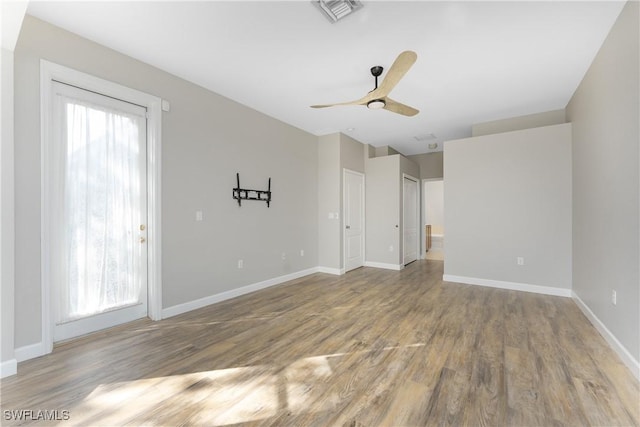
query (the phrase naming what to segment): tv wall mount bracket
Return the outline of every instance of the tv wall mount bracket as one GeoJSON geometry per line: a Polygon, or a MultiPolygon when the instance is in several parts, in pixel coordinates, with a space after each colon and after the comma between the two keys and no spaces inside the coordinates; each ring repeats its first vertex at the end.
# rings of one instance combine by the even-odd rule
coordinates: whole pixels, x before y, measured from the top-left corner
{"type": "Polygon", "coordinates": [[[272,193],[271,190],[271,178],[269,178],[268,183],[268,190],[262,190],[244,189],[240,187],[240,182],[239,173],[236,174],[237,180],[237,187],[233,189],[233,199],[237,200],[240,207],[243,200],[250,200],[265,201],[268,208],[270,205],[272,193]]]}

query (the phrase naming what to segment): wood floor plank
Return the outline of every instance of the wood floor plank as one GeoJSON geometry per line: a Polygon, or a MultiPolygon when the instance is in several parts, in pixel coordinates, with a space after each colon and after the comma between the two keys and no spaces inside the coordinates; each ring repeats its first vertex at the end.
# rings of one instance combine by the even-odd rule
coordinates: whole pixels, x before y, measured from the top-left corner
{"type": "MultiPolygon", "coordinates": [[[[442,261],[420,260],[401,271],[362,268],[340,276],[316,274],[158,322],[142,320],[56,345],[52,354],[18,364],[18,375],[1,380],[0,404],[1,410],[69,410],[70,419],[59,421],[58,425],[130,425],[165,426],[169,425],[316,426],[471,426],[640,425],[640,385],[571,299],[444,282],[442,261]]],[[[48,425],[52,422],[5,419],[3,425],[48,425]]]]}

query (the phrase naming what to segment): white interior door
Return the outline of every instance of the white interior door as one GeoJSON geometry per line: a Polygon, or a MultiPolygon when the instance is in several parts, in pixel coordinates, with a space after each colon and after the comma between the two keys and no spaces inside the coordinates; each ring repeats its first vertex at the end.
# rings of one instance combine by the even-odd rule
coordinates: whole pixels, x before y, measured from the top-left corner
{"type": "Polygon", "coordinates": [[[343,214],[344,224],[344,259],[345,271],[349,271],[364,265],[364,175],[351,171],[345,169],[343,178],[344,210],[343,214]]]}
{"type": "Polygon", "coordinates": [[[417,260],[419,239],[418,241],[419,232],[418,228],[419,224],[418,203],[418,180],[404,175],[403,182],[403,251],[404,257],[403,261],[405,265],[417,260]]]}
{"type": "Polygon", "coordinates": [[[52,284],[52,306],[55,322],[53,333],[54,342],[147,316],[147,257],[146,234],[147,214],[146,151],[146,108],[60,83],[53,83],[53,145],[56,182],[53,186],[57,207],[51,218],[54,231],[50,242],[55,258],[51,264],[52,284]]]}

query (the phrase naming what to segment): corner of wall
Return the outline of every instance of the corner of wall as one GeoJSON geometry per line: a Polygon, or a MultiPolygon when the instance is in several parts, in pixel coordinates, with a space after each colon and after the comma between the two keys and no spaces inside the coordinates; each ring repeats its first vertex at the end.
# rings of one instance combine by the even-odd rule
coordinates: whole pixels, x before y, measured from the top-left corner
{"type": "Polygon", "coordinates": [[[635,358],[597,316],[593,312],[575,292],[572,292],[572,297],[578,307],[606,341],[610,346],[618,355],[622,361],[630,370],[635,377],[640,381],[640,362],[635,358]]]}

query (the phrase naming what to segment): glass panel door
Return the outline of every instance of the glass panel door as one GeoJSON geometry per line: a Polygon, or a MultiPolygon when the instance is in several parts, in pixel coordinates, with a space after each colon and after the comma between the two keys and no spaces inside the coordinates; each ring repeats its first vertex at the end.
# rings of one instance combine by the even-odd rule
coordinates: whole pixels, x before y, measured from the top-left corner
{"type": "Polygon", "coordinates": [[[147,316],[146,203],[146,110],[142,107],[60,83],[54,83],[54,142],[60,182],[56,187],[60,212],[56,213],[57,225],[53,243],[59,255],[53,272],[55,280],[53,294],[55,319],[54,342],[147,316]]]}

